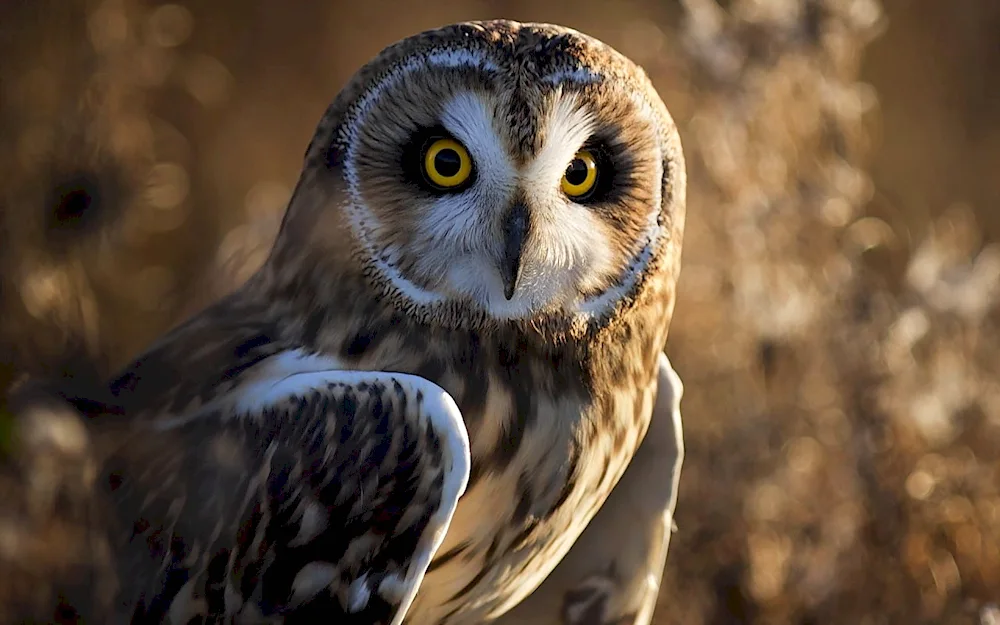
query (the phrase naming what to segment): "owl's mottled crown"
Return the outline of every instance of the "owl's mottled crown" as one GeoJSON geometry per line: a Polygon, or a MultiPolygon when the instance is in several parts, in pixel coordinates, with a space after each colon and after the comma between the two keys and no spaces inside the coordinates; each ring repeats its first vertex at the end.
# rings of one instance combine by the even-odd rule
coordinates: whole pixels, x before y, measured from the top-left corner
{"type": "MultiPolygon", "coordinates": [[[[306,153],[306,167],[322,165],[329,156],[328,151],[336,130],[347,108],[379,81],[395,66],[434,53],[453,53],[456,67],[464,55],[467,60],[476,58],[488,61],[501,70],[517,69],[524,72],[524,81],[545,79],[550,84],[556,84],[578,75],[597,72],[607,81],[621,81],[648,94],[650,103],[662,107],[662,102],[642,68],[604,42],[573,29],[546,23],[524,23],[508,20],[489,20],[457,23],[415,34],[388,46],[355,73],[327,110],[320,123],[306,153]]],[[[669,119],[669,114],[663,106],[661,113],[669,119]]],[[[517,121],[528,122],[528,117],[517,121]]]]}
{"type": "Polygon", "coordinates": [[[546,317],[605,318],[634,300],[650,275],[675,280],[684,218],[684,165],[678,134],[669,113],[642,69],[606,44],[574,30],[552,25],[499,20],[456,24],[410,36],[384,49],[349,80],[324,115],[306,153],[303,173],[278,238],[273,264],[318,247],[344,264],[344,249],[386,298],[411,315],[531,321],[546,317]]]}

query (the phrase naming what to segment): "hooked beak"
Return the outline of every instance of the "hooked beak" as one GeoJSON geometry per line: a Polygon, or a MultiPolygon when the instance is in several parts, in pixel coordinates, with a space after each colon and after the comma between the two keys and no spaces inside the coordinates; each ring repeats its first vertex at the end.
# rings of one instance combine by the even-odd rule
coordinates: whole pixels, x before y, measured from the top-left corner
{"type": "Polygon", "coordinates": [[[530,218],[527,206],[522,202],[517,202],[510,208],[503,225],[504,249],[498,269],[503,283],[505,297],[508,301],[512,299],[521,273],[521,261],[523,253],[524,244],[530,228],[530,218]]]}

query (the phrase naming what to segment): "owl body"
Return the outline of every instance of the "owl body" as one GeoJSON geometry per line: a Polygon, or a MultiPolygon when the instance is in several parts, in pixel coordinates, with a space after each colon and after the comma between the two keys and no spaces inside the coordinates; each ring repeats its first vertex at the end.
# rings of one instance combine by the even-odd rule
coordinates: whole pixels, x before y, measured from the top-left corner
{"type": "MultiPolygon", "coordinates": [[[[468,488],[409,614],[411,623],[471,623],[500,614],[528,594],[560,560],[615,486],[647,429],[656,391],[657,359],[665,343],[672,309],[683,225],[684,171],[679,142],[668,112],[639,68],[604,44],[565,28],[498,21],[458,25],[416,36],[385,50],[348,85],[328,111],[329,127],[319,129],[306,157],[306,172],[296,192],[305,206],[316,189],[344,189],[344,211],[338,215],[288,215],[285,230],[308,232],[328,259],[333,248],[344,254],[340,271],[361,271],[361,277],[323,276],[341,289],[328,300],[349,303],[336,322],[318,322],[317,349],[340,356],[349,367],[414,373],[433,381],[454,396],[469,429],[473,466],[468,488]],[[475,164],[474,180],[464,192],[422,197],[399,194],[412,179],[401,162],[424,127],[459,139],[475,164]],[[522,254],[518,288],[510,298],[503,292],[500,242],[518,207],[527,207],[537,247],[522,254]],[[582,146],[601,151],[603,185],[587,204],[566,202],[557,182],[582,146]],[[392,158],[375,156],[380,145],[392,158]]],[[[285,262],[308,251],[283,248],[279,242],[272,258],[285,262]]],[[[289,299],[302,276],[295,276],[276,299],[289,299]]],[[[288,263],[299,268],[329,266],[317,259],[288,263]]],[[[307,287],[301,308],[317,304],[307,287]]],[[[281,272],[269,275],[279,285],[281,272]]]]}
{"type": "Polygon", "coordinates": [[[245,387],[258,377],[283,375],[282,355],[297,351],[301,357],[333,360],[339,368],[363,371],[390,371],[417,375],[441,386],[455,399],[469,430],[473,463],[471,479],[443,542],[429,568],[406,620],[411,623],[474,623],[510,608],[533,590],[564,555],[611,492],[647,429],[655,395],[656,362],[667,331],[662,308],[670,306],[670,298],[652,287],[644,296],[645,304],[629,322],[555,342],[511,324],[488,331],[438,327],[406,318],[377,298],[359,297],[365,276],[344,274],[332,278],[330,296],[344,305],[324,310],[322,322],[283,311],[281,307],[223,303],[178,329],[113,384],[120,410],[137,416],[154,407],[148,418],[158,419],[161,405],[189,411],[230,390],[245,387]],[[199,380],[218,380],[199,397],[191,388],[158,382],[172,377],[156,375],[182,359],[199,380]],[[228,324],[225,342],[215,338],[222,324],[228,324]]]}
{"type": "Polygon", "coordinates": [[[567,551],[613,489],[648,427],[656,390],[657,359],[666,337],[665,310],[671,297],[651,288],[634,316],[626,324],[552,342],[541,332],[527,331],[512,324],[487,331],[435,327],[403,319],[391,309],[355,300],[355,311],[323,326],[338,329],[314,338],[317,351],[335,355],[345,368],[409,372],[433,381],[454,397],[466,422],[472,444],[472,476],[448,532],[409,612],[408,623],[474,623],[510,608],[533,590],[567,551]]]}
{"type": "MultiPolygon", "coordinates": [[[[680,142],[670,116],[643,72],[608,46],[577,32],[555,26],[496,21],[452,25],[402,40],[360,70],[336,98],[317,129],[275,244],[264,266],[240,289],[167,334],[110,383],[106,403],[125,415],[130,432],[165,431],[205,414],[229,425],[251,414],[257,439],[279,441],[278,415],[308,430],[305,451],[290,453],[286,478],[272,483],[287,438],[255,455],[270,467],[252,527],[260,527],[254,549],[234,549],[215,570],[205,561],[182,587],[159,588],[169,609],[231,615],[251,604],[256,614],[279,615],[304,604],[317,619],[335,613],[313,598],[327,591],[338,610],[361,615],[381,597],[414,624],[456,625],[494,619],[528,595],[559,562],[610,494],[647,430],[655,399],[658,364],[672,314],[684,219],[685,174],[680,142]],[[441,476],[428,469],[425,481],[394,483],[392,466],[411,470],[413,448],[384,447],[380,440],[342,429],[339,445],[358,437],[361,447],[334,463],[336,414],[358,412],[338,394],[348,378],[335,371],[372,372],[377,385],[395,373],[413,376],[452,398],[466,430],[451,436],[454,422],[438,418],[427,436],[450,446],[445,458],[460,468],[462,443],[472,459],[466,486],[449,522],[435,524],[433,547],[417,544],[427,573],[397,580],[398,561],[367,555],[413,520],[421,496],[437,505],[441,476]],[[390,457],[374,491],[340,489],[336,501],[352,495],[354,510],[369,510],[344,522],[361,537],[346,547],[329,547],[341,527],[329,524],[334,502],[324,489],[371,459],[390,457]],[[308,419],[322,420],[331,449],[319,449],[308,419]],[[286,536],[273,525],[286,507],[297,530],[286,536]],[[416,494],[408,505],[388,506],[394,489],[416,494]]],[[[377,432],[409,431],[413,421],[393,421],[379,403],[377,432]]],[[[372,383],[353,381],[352,392],[371,394],[372,383]]],[[[432,444],[423,450],[434,468],[441,456],[432,444]]],[[[226,534],[218,526],[207,533],[214,542],[226,534]]],[[[197,561],[193,546],[179,561],[197,561]]]]}

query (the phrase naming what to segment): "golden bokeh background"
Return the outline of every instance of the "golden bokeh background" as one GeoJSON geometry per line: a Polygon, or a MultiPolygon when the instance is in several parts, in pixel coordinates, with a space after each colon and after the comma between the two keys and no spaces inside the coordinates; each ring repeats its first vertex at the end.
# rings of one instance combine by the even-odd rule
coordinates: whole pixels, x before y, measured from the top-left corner
{"type": "Polygon", "coordinates": [[[437,2],[225,0],[170,3],[141,0],[35,0],[0,2],[0,388],[24,372],[96,378],[110,373],[165,329],[236,283],[260,261],[292,187],[315,123],[336,91],[362,63],[399,37],[448,22],[496,17],[563,23],[603,39],[646,67],[680,126],[689,162],[688,226],[679,301],[667,352],[685,382],[686,465],[656,624],[1000,623],[1000,317],[1000,97],[1000,3],[987,0],[441,0],[437,2]]]}

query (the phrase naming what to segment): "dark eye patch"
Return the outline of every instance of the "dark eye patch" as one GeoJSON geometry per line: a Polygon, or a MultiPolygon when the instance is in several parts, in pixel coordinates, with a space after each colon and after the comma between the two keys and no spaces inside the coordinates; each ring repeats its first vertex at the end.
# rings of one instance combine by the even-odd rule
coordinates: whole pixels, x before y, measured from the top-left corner
{"type": "MultiPolygon", "coordinates": [[[[442,189],[431,184],[424,173],[423,168],[423,160],[429,146],[439,139],[445,139],[458,140],[441,125],[437,125],[419,129],[411,135],[400,151],[399,170],[405,183],[433,195],[438,196],[463,190],[475,182],[477,172],[474,160],[471,175],[461,186],[449,189],[442,189]]],[[[437,161],[446,160],[451,157],[448,153],[443,153],[438,156],[437,161]]],[[[445,162],[441,162],[442,170],[449,170],[450,165],[445,162]]],[[[458,164],[457,160],[454,168],[457,172],[458,164]]],[[[451,156],[457,157],[453,152],[451,156]]]]}
{"type": "Polygon", "coordinates": [[[629,190],[629,184],[635,163],[626,145],[613,139],[617,135],[612,128],[595,134],[580,149],[589,151],[595,160],[597,168],[597,179],[593,190],[585,197],[574,201],[583,204],[612,203],[623,200],[629,190]]]}

